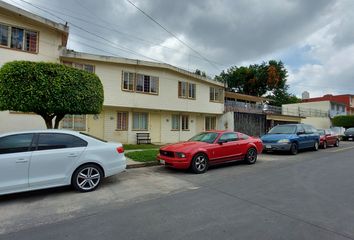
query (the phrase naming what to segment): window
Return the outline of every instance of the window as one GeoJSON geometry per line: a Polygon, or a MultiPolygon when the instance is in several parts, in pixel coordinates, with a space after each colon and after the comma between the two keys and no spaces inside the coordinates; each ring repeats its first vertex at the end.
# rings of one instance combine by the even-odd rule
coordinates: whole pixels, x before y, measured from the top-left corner
{"type": "Polygon", "coordinates": [[[318,131],[315,130],[314,132],[314,129],[309,125],[303,125],[304,129],[306,134],[311,134],[318,131]]]}
{"type": "Polygon", "coordinates": [[[135,75],[134,73],[124,72],[123,73],[123,90],[134,91],[134,85],[135,75]]]}
{"type": "Polygon", "coordinates": [[[179,81],[178,84],[178,95],[180,98],[184,98],[195,99],[196,97],[196,84],[194,84],[186,82],[179,81]]]}
{"type": "Polygon", "coordinates": [[[14,49],[16,49],[33,53],[37,53],[38,36],[38,32],[25,29],[11,26],[3,24],[0,24],[0,45],[6,47],[14,49]]]}
{"type": "Polygon", "coordinates": [[[207,131],[210,130],[215,130],[216,128],[216,117],[211,116],[207,116],[206,118],[205,116],[205,128],[207,131]]]}
{"type": "Polygon", "coordinates": [[[65,115],[65,116],[62,121],[62,128],[65,129],[69,129],[77,131],[86,131],[86,115],[65,115]]]}
{"type": "Polygon", "coordinates": [[[0,138],[0,154],[16,153],[29,151],[29,149],[31,145],[33,137],[33,134],[17,134],[15,135],[7,136],[0,138]]]}
{"type": "Polygon", "coordinates": [[[176,114],[173,114],[172,117],[172,130],[180,130],[180,115],[176,114]]]}
{"type": "Polygon", "coordinates": [[[70,148],[81,147],[85,147],[87,146],[87,142],[80,138],[69,134],[53,133],[44,133],[39,135],[38,141],[38,145],[36,150],[49,150],[53,149],[70,148]]]}
{"type": "Polygon", "coordinates": [[[210,101],[217,102],[223,102],[223,100],[224,90],[221,88],[210,87],[210,101]]]}
{"type": "Polygon", "coordinates": [[[5,46],[8,47],[9,43],[9,28],[10,30],[9,26],[1,25],[0,23],[0,44],[1,46],[5,46]]]}
{"type": "Polygon", "coordinates": [[[189,130],[189,116],[187,115],[182,115],[182,125],[181,123],[182,127],[182,130],[185,131],[189,130]]]}
{"type": "Polygon", "coordinates": [[[137,112],[133,113],[133,130],[148,130],[148,113],[135,113],[137,112]]]}
{"type": "Polygon", "coordinates": [[[118,112],[117,115],[117,129],[115,130],[126,131],[128,130],[128,112],[118,112]]]}
{"type": "Polygon", "coordinates": [[[74,68],[84,70],[88,72],[93,73],[95,72],[95,68],[94,65],[87,64],[75,63],[76,62],[63,61],[63,64],[67,66],[74,67],[74,68]]]}
{"type": "Polygon", "coordinates": [[[225,133],[220,137],[219,142],[220,140],[223,141],[229,142],[233,141],[237,141],[238,139],[238,137],[236,133],[225,133]]]}
{"type": "Polygon", "coordinates": [[[136,90],[138,92],[149,93],[153,94],[157,94],[158,92],[158,77],[154,77],[146,75],[138,74],[137,73],[136,90]]]}

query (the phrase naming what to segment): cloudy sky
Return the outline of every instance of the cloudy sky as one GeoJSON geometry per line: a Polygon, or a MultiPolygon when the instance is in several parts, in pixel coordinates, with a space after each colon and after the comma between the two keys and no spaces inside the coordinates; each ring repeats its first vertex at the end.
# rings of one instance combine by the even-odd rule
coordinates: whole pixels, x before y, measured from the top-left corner
{"type": "Polygon", "coordinates": [[[301,92],[307,90],[314,97],[329,93],[337,94],[354,93],[354,0],[318,0],[314,1],[302,0],[140,0],[129,0],[177,37],[173,36],[146,16],[126,0],[4,0],[7,2],[61,23],[67,21],[70,28],[68,48],[98,54],[149,60],[168,63],[192,71],[198,68],[212,77],[231,66],[247,65],[273,59],[283,61],[289,73],[288,82],[292,93],[301,96],[301,92]]]}

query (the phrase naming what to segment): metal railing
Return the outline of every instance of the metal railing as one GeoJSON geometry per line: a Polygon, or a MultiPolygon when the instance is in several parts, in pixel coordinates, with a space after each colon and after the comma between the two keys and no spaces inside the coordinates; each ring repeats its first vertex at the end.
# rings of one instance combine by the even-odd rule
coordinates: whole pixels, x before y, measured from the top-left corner
{"type": "Polygon", "coordinates": [[[288,107],[284,106],[282,107],[274,106],[266,104],[256,104],[248,103],[233,101],[225,101],[224,110],[226,112],[245,112],[249,113],[270,114],[279,114],[292,116],[303,117],[332,117],[341,114],[346,114],[342,113],[335,112],[337,113],[310,108],[296,107],[288,107]]]}

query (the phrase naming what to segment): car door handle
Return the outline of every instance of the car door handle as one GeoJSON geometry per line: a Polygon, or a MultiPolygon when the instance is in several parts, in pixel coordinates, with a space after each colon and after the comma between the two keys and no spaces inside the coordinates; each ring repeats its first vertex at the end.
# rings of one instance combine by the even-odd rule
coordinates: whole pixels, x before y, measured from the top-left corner
{"type": "Polygon", "coordinates": [[[77,154],[71,153],[73,154],[69,154],[68,157],[77,157],[79,155],[77,154]]]}
{"type": "Polygon", "coordinates": [[[16,163],[26,163],[29,161],[26,159],[24,159],[20,158],[22,159],[18,159],[17,158],[16,163]]]}

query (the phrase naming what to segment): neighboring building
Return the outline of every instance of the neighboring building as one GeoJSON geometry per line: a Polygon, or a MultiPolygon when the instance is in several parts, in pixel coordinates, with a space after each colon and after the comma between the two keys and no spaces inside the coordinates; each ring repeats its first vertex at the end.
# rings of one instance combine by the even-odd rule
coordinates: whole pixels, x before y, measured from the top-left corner
{"type": "MultiPolygon", "coordinates": [[[[345,105],[347,114],[350,115],[354,115],[354,95],[351,94],[337,95],[328,94],[321,97],[304,99],[303,98],[302,102],[312,102],[329,101],[346,104],[345,105]]],[[[334,111],[339,111],[336,109],[331,109],[334,111]]]]}
{"type": "MultiPolygon", "coordinates": [[[[59,53],[59,49],[66,46],[68,35],[68,27],[33,14],[11,5],[0,0],[0,67],[5,63],[10,61],[21,60],[55,62],[60,62],[59,53]]],[[[34,114],[26,114],[3,111],[0,114],[0,132],[4,132],[14,130],[40,128],[45,128],[45,124],[41,117],[34,114]]]]}
{"type": "Polygon", "coordinates": [[[291,104],[286,104],[282,106],[282,114],[304,117],[301,122],[304,123],[310,124],[317,128],[330,128],[332,125],[331,120],[334,116],[343,115],[347,115],[346,106],[345,104],[331,101],[319,101],[315,102],[306,102],[291,104]]]}
{"type": "Polygon", "coordinates": [[[61,60],[64,64],[92,70],[99,76],[103,84],[105,97],[103,110],[101,114],[87,117],[87,132],[96,136],[109,140],[119,141],[125,143],[136,143],[136,133],[149,132],[153,143],[170,143],[188,139],[197,133],[206,130],[217,129],[217,123],[224,110],[224,93],[223,84],[172,66],[167,64],[113,57],[95,55],[63,50],[61,60]]]}
{"type": "Polygon", "coordinates": [[[278,124],[295,123],[301,122],[302,117],[282,114],[282,108],[270,105],[272,100],[267,98],[248,95],[232,92],[225,92],[225,113],[221,119],[219,127],[221,129],[225,128],[226,129],[243,132],[250,135],[256,136],[260,136],[266,133],[269,129],[278,124]]]}

